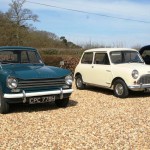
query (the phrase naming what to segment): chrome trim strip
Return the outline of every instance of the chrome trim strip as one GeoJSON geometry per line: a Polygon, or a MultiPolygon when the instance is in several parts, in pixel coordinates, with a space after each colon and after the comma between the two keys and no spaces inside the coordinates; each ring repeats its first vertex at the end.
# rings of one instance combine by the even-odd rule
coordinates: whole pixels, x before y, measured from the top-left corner
{"type": "MultiPolygon", "coordinates": [[[[61,90],[57,90],[53,91],[49,91],[39,92],[25,93],[25,96],[28,97],[41,96],[48,95],[61,94],[61,90]]],[[[4,98],[9,98],[7,99],[12,98],[24,98],[24,94],[22,93],[17,93],[15,94],[4,94],[4,98]]],[[[73,91],[73,89],[65,89],[67,90],[62,90],[63,94],[70,93],[74,92],[73,91]]]]}
{"type": "Polygon", "coordinates": [[[140,84],[142,85],[132,85],[127,87],[130,89],[139,89],[150,88],[150,84],[142,84],[144,85],[140,84]]]}

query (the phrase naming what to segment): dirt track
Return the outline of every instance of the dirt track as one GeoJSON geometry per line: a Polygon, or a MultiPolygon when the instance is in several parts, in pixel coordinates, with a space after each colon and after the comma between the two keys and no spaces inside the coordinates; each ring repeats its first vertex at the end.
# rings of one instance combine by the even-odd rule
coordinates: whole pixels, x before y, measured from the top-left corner
{"type": "Polygon", "coordinates": [[[34,149],[47,150],[54,149],[58,150],[60,149],[64,150],[69,149],[94,149],[96,150],[101,149],[114,150],[118,149],[133,150],[141,150],[150,149],[150,93],[145,94],[137,93],[132,93],[129,98],[125,99],[121,99],[114,97],[112,91],[102,89],[98,88],[93,88],[89,87],[88,89],[82,91],[78,90],[74,86],[74,92],[70,98],[70,102],[68,107],[64,109],[58,109],[53,103],[49,104],[37,105],[13,105],[11,109],[11,113],[4,115],[0,115],[0,150],[13,149],[26,149],[34,149]]]}

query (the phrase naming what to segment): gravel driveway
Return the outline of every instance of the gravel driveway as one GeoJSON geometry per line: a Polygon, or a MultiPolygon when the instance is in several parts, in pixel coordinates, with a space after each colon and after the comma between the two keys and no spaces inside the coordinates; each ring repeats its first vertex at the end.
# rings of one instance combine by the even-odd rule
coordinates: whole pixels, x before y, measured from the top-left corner
{"type": "Polygon", "coordinates": [[[98,150],[102,149],[113,150],[146,150],[150,149],[150,93],[143,94],[139,93],[132,93],[129,98],[125,99],[121,99],[114,97],[112,91],[107,90],[98,88],[92,88],[90,87],[85,90],[81,91],[74,87],[74,92],[70,98],[70,102],[68,107],[64,109],[61,108],[59,109],[55,107],[54,103],[49,104],[35,105],[13,105],[11,109],[11,113],[4,115],[0,115],[0,150],[5,150],[10,149],[15,150],[19,149],[29,150],[27,149],[50,150],[52,149],[57,150],[64,150],[77,149],[82,150],[87,149],[91,150],[93,149],[98,150]]]}

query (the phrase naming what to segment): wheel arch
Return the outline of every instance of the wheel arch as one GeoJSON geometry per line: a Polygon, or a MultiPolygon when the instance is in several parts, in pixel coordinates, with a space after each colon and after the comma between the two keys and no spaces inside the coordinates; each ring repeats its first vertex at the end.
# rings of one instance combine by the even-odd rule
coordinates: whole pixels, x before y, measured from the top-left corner
{"type": "Polygon", "coordinates": [[[117,77],[113,79],[111,85],[112,90],[113,89],[114,83],[115,81],[119,79],[125,82],[126,85],[126,83],[124,79],[120,77],[117,77]]]}
{"type": "Polygon", "coordinates": [[[75,79],[76,77],[77,76],[79,75],[82,76],[80,72],[77,72],[75,75],[75,79]]]}
{"type": "Polygon", "coordinates": [[[82,75],[80,72],[77,72],[75,75],[75,80],[78,75],[82,77],[83,83],[85,83],[82,75]]]}

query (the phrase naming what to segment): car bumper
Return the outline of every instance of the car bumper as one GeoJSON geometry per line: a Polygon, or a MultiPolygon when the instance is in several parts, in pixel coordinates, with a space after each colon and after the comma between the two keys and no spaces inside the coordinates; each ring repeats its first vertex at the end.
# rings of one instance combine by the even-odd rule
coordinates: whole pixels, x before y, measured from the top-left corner
{"type": "Polygon", "coordinates": [[[135,91],[141,91],[146,89],[150,89],[150,84],[141,84],[139,85],[134,85],[128,86],[129,89],[135,91]]]}
{"type": "Polygon", "coordinates": [[[60,95],[60,99],[63,99],[63,95],[66,94],[71,94],[73,91],[73,89],[59,89],[61,90],[49,91],[35,92],[27,93],[29,92],[26,93],[23,89],[23,92],[22,93],[10,94],[4,94],[4,98],[8,99],[23,98],[25,102],[26,100],[26,98],[31,97],[41,96],[52,95],[60,95]]]}

